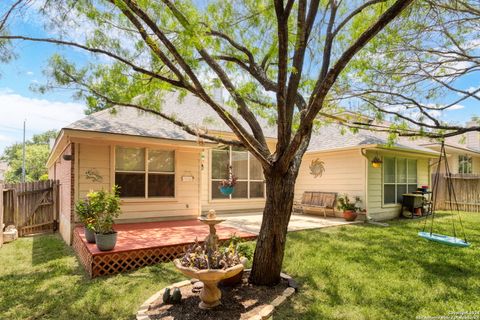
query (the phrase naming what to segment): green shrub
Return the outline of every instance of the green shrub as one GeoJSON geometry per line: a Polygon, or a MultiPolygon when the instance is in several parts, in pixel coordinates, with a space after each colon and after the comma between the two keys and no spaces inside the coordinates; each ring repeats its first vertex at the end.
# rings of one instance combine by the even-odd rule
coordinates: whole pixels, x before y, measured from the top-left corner
{"type": "Polygon", "coordinates": [[[111,192],[107,192],[103,190],[99,191],[92,191],[87,194],[86,199],[78,201],[75,206],[76,211],[80,221],[88,228],[98,233],[107,234],[114,232],[113,228],[114,218],[118,217],[120,213],[120,198],[118,192],[118,186],[114,186],[111,192]]]}

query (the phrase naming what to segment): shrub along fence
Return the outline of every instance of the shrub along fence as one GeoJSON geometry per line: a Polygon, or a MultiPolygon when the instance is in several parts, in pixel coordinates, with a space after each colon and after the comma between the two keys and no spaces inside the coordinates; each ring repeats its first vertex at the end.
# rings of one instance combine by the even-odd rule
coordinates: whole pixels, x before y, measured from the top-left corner
{"type": "Polygon", "coordinates": [[[3,223],[7,226],[12,224],[15,225],[20,236],[38,233],[53,232],[57,230],[59,184],[58,180],[41,181],[12,184],[5,184],[0,186],[1,195],[0,205],[0,221],[3,217],[3,223]]]}
{"type": "MultiPolygon", "coordinates": [[[[480,175],[468,174],[451,174],[452,182],[459,210],[463,211],[480,212],[480,175]]],[[[441,172],[438,183],[438,191],[435,205],[437,210],[450,210],[451,208],[456,209],[454,198],[450,199],[447,187],[447,176],[441,172]]],[[[436,174],[432,174],[432,185],[435,180],[436,174]]]]}

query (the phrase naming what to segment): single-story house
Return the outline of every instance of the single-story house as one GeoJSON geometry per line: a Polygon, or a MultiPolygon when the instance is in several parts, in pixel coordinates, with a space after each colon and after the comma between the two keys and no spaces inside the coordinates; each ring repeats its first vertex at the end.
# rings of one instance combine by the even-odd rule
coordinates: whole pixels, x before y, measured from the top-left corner
{"type": "MultiPolygon", "coordinates": [[[[62,129],[56,140],[47,163],[50,178],[60,180],[60,233],[67,243],[71,243],[72,231],[75,224],[74,203],[85,196],[90,190],[109,189],[119,184],[122,201],[122,213],[117,222],[192,219],[213,208],[220,212],[261,212],[265,202],[265,186],[261,167],[257,160],[245,150],[202,140],[197,136],[188,134],[170,122],[154,114],[143,112],[131,107],[115,107],[114,112],[106,110],[92,114],[62,129]],[[221,195],[218,188],[219,181],[227,177],[230,166],[238,181],[234,194],[228,196],[221,195]]],[[[401,195],[422,185],[429,185],[430,170],[429,161],[439,155],[436,151],[416,145],[411,141],[400,142],[391,147],[385,147],[386,140],[373,133],[341,133],[336,125],[321,127],[314,135],[309,148],[303,159],[296,186],[295,198],[299,202],[304,191],[325,191],[359,197],[368,216],[376,221],[390,219],[399,215],[401,195]],[[371,162],[376,157],[382,158],[383,164],[380,168],[373,168],[371,162]],[[312,163],[322,167],[321,174],[311,172],[312,163]]],[[[180,100],[174,95],[166,97],[162,107],[162,111],[209,133],[229,137],[235,137],[212,109],[194,96],[188,96],[180,100]]],[[[275,128],[261,120],[268,142],[273,151],[275,144],[275,128]]]]}
{"type": "MultiPolygon", "coordinates": [[[[480,133],[476,131],[472,131],[460,136],[453,137],[445,139],[445,148],[450,172],[454,174],[471,175],[480,175],[480,133]]],[[[441,144],[437,142],[425,142],[421,144],[424,147],[440,152],[441,144]]],[[[436,172],[438,159],[434,159],[432,162],[432,173],[436,172]]],[[[477,124],[474,120],[467,122],[467,126],[473,126],[477,124]]],[[[445,174],[445,166],[440,166],[440,172],[445,174]]]]}

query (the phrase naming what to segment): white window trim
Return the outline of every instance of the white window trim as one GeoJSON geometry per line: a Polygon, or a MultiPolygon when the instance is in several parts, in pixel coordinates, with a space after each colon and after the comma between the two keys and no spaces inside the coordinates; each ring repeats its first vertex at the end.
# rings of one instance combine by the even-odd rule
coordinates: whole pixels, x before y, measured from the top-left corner
{"type": "Polygon", "coordinates": [[[213,155],[214,149],[211,149],[209,154],[210,158],[209,173],[209,202],[236,201],[252,201],[256,200],[260,201],[265,200],[266,196],[266,192],[265,179],[250,179],[250,160],[253,156],[250,152],[246,151],[233,151],[231,146],[228,147],[229,157],[229,166],[232,166],[232,152],[247,152],[247,179],[237,179],[237,182],[247,182],[247,198],[234,198],[230,195],[224,198],[213,198],[212,182],[220,182],[225,179],[212,179],[213,169],[213,155]],[[264,183],[264,188],[263,197],[250,197],[250,182],[260,182],[264,183]]]}
{"type": "Polygon", "coordinates": [[[409,185],[414,185],[418,188],[418,159],[412,158],[401,157],[391,156],[383,156],[383,163],[385,163],[385,158],[394,158],[395,162],[395,183],[389,182],[385,182],[385,165],[382,165],[382,207],[394,207],[402,205],[400,202],[397,202],[397,185],[406,185],[406,190],[407,194],[409,185]],[[398,159],[406,159],[406,182],[404,183],[397,182],[397,163],[398,159]],[[385,203],[385,185],[395,185],[395,203],[385,203]],[[417,166],[416,173],[416,182],[414,183],[408,182],[408,166],[409,168],[408,160],[414,160],[417,166]]]}
{"type": "MultiPolygon", "coordinates": [[[[461,174],[472,174],[473,172],[473,158],[467,154],[463,155],[459,155],[458,158],[458,173],[461,174]],[[461,172],[460,169],[461,168],[460,164],[462,161],[461,159],[462,157],[467,158],[469,163],[470,163],[470,171],[472,172],[461,172]]],[[[464,169],[466,168],[464,167],[463,167],[464,169]]]]}
{"type": "Polygon", "coordinates": [[[171,201],[177,199],[177,181],[176,177],[177,165],[177,153],[175,149],[141,147],[114,145],[113,148],[113,182],[115,186],[116,184],[115,177],[116,173],[143,173],[145,176],[145,197],[122,197],[121,200],[128,202],[149,201],[171,201]],[[143,149],[145,150],[144,154],[145,170],[140,171],[136,171],[116,170],[116,149],[117,147],[137,149],[143,149]],[[174,196],[152,196],[154,197],[148,195],[148,177],[149,173],[156,174],[169,174],[174,176],[174,196]],[[174,160],[174,172],[164,172],[156,171],[150,172],[148,166],[148,156],[149,150],[157,150],[168,151],[173,152],[174,160]]]}

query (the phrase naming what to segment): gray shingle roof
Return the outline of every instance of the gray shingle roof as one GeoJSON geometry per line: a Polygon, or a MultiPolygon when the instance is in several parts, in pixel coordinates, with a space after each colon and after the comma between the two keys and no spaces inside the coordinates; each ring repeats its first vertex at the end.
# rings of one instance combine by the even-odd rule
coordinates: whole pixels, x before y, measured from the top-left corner
{"type": "MultiPolygon", "coordinates": [[[[104,110],[90,115],[69,125],[65,129],[70,129],[110,133],[178,140],[197,141],[197,137],[187,133],[172,123],[154,114],[141,111],[132,107],[122,107],[116,106],[114,114],[109,110],[104,110]]],[[[230,132],[231,131],[212,108],[193,95],[188,95],[179,102],[177,95],[172,93],[165,97],[161,111],[195,127],[204,128],[211,130],[230,132]]],[[[368,145],[380,145],[387,144],[387,138],[385,134],[365,131],[354,134],[348,130],[342,135],[340,125],[326,125],[316,130],[312,137],[308,151],[321,151],[368,145]]],[[[406,139],[400,139],[394,146],[400,148],[408,148],[424,152],[432,152],[432,150],[424,147],[418,146],[415,141],[410,141],[406,139]]],[[[260,123],[267,137],[276,138],[276,128],[269,125],[265,119],[259,118],[260,123]]],[[[244,120],[239,120],[247,129],[248,127],[244,120]]],[[[229,109],[231,113],[236,114],[235,110],[229,109]]]]}
{"type": "MultiPolygon", "coordinates": [[[[388,143],[387,134],[376,132],[362,131],[357,133],[353,133],[347,129],[342,132],[340,125],[326,125],[316,130],[312,137],[310,144],[307,151],[311,152],[316,151],[321,151],[332,150],[351,147],[357,147],[367,145],[385,145],[388,143]]],[[[436,153],[430,149],[416,145],[416,142],[405,138],[399,138],[397,142],[393,146],[393,147],[405,149],[411,149],[422,152],[436,153]]]]}
{"type": "MultiPolygon", "coordinates": [[[[67,126],[66,129],[70,129],[91,131],[161,138],[170,139],[196,141],[197,137],[187,133],[175,125],[159,116],[130,107],[116,106],[114,114],[109,110],[104,110],[90,115],[67,126]]],[[[172,116],[194,127],[229,132],[231,131],[214,110],[199,99],[191,95],[187,95],[180,103],[175,94],[172,94],[165,97],[161,110],[165,114],[172,116]]],[[[259,121],[267,137],[276,137],[275,128],[269,125],[265,119],[259,118],[259,121]]],[[[236,114],[235,110],[227,107],[232,114],[236,114]]],[[[245,126],[248,130],[248,126],[244,121],[239,121],[245,126]]]]}

